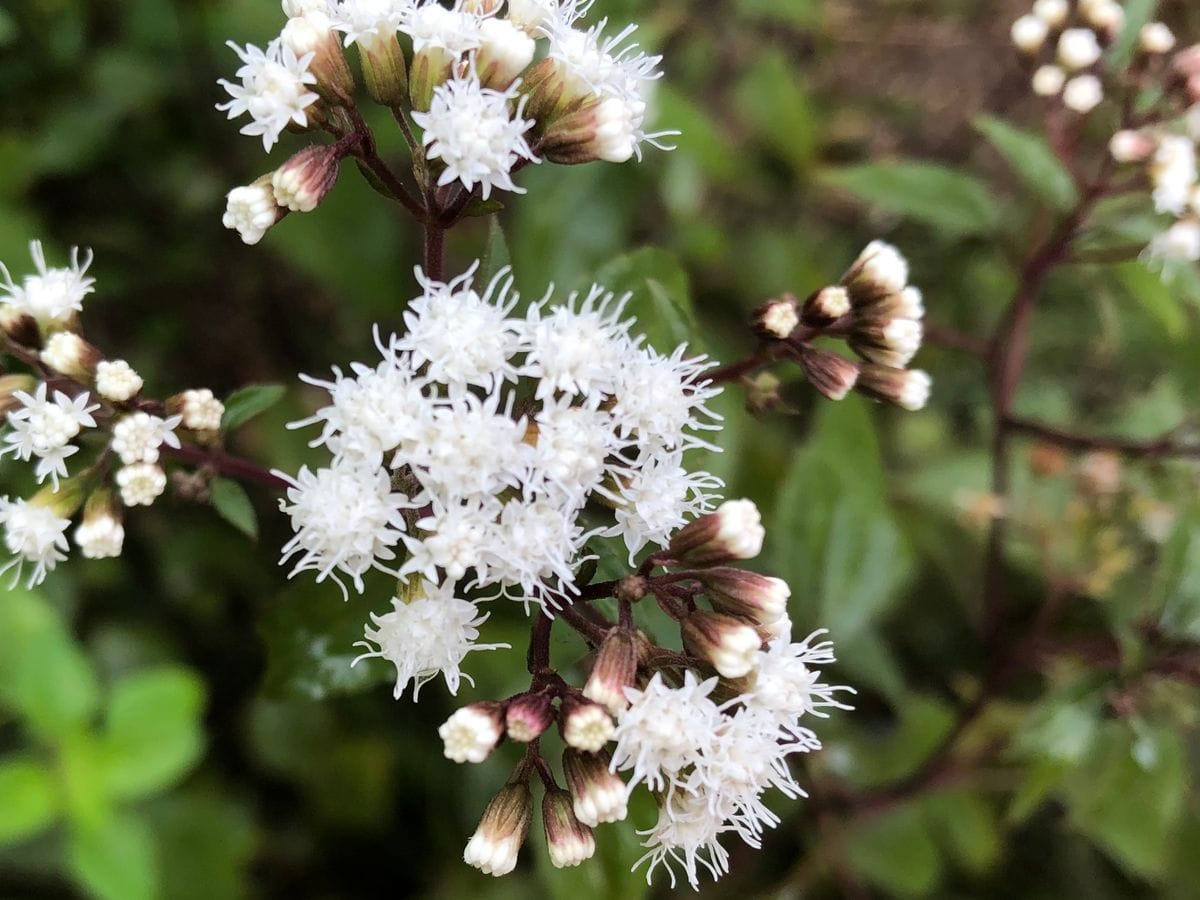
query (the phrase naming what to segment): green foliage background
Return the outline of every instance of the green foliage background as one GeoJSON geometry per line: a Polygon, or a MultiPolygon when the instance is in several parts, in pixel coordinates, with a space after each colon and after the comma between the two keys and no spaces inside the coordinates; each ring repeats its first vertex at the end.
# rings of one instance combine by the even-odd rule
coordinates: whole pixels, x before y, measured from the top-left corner
{"type": "MultiPolygon", "coordinates": [[[[791,582],[797,631],[828,626],[841,651],[835,678],[859,687],[858,710],[820,724],[827,746],[802,772],[813,800],[779,807],[785,818],[761,852],[734,852],[732,876],[703,893],[713,897],[1200,897],[1200,808],[1195,797],[1197,688],[1154,671],[1147,633],[1187,646],[1200,638],[1200,525],[1194,465],[1167,463],[1129,465],[1118,502],[1087,505],[1072,474],[1038,475],[1021,459],[1012,513],[1021,524],[1009,548],[1015,642],[1051,596],[1068,593],[1058,638],[1079,652],[1041,655],[962,735],[945,773],[899,794],[979,693],[990,662],[979,633],[983,529],[962,511],[987,486],[989,423],[982,371],[970,356],[931,346],[917,360],[936,377],[931,410],[906,416],[852,399],[833,407],[799,383],[786,389],[796,415],[750,419],[735,388],[723,398],[725,452],[707,463],[770,518],[767,567],[791,582]],[[1138,521],[1165,505],[1175,522],[1164,544],[1147,538],[1138,521]]],[[[334,588],[287,583],[273,563],[286,532],[269,496],[251,488],[259,538],[240,494],[227,485],[215,489],[229,524],[204,507],[170,500],[128,517],[129,539],[121,561],[61,566],[37,595],[13,589],[0,598],[0,897],[146,898],[341,897],[630,898],[671,893],[627,871],[640,852],[629,828],[602,827],[595,861],[569,873],[551,870],[535,834],[516,875],[497,883],[460,864],[462,844],[513,760],[508,748],[480,767],[457,767],[442,758],[435,730],[455,704],[431,684],[419,705],[393,702],[384,665],[348,668],[367,611],[386,605],[387,584],[344,605],[334,588]]],[[[802,295],[834,279],[869,238],[886,235],[909,255],[933,321],[982,339],[1014,290],[1014,265],[1036,216],[1071,206],[1074,188],[1036,134],[1037,115],[1004,39],[1021,2],[753,0],[597,0],[601,13],[643,22],[643,41],[667,54],[658,121],[684,131],[677,150],[635,166],[531,167],[498,220],[477,220],[450,237],[450,271],[483,254],[510,259],[527,294],[601,278],[634,291],[644,326],[664,346],[682,337],[727,361],[751,349],[745,318],[761,300],[789,290],[802,295]]],[[[282,427],[317,402],[293,377],[371,355],[370,325],[397,326],[418,256],[418,233],[349,171],[319,212],[289,218],[253,249],[219,226],[224,193],[273,165],[213,107],[236,61],[222,41],[264,41],[281,23],[275,0],[13,0],[0,9],[0,259],[22,272],[29,237],[44,237],[58,260],[71,244],[94,247],[99,290],[84,313],[88,339],[145,373],[154,396],[201,384],[225,395],[246,384],[284,382],[286,397],[237,433],[236,451],[290,471],[311,458],[302,437],[282,427]]],[[[1136,263],[1068,268],[1050,282],[1018,411],[1084,430],[1150,438],[1195,419],[1200,388],[1200,277],[1187,272],[1168,287],[1136,263]]],[[[523,659],[518,651],[478,655],[469,667],[481,687],[459,697],[505,696],[522,685],[523,659]]],[[[1153,233],[1144,211],[1125,202],[1105,210],[1098,246],[1153,233]]],[[[494,616],[489,638],[524,646],[524,622],[513,609],[494,616]]],[[[1163,10],[1180,32],[1200,38],[1200,16],[1181,1],[1163,10]]],[[[0,477],[7,492],[28,492],[24,474],[5,462],[0,477]]],[[[582,648],[563,639],[555,659],[572,666],[582,648]]],[[[290,136],[272,161],[303,144],[290,136]]]]}

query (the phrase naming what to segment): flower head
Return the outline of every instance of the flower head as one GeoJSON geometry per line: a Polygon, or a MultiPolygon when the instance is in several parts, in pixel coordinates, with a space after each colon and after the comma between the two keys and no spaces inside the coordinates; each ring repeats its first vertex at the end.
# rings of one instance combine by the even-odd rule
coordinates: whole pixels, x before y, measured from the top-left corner
{"type": "Polygon", "coordinates": [[[0,523],[4,528],[4,545],[13,559],[0,569],[0,574],[15,568],[14,584],[20,579],[24,565],[31,562],[33,569],[26,583],[30,588],[40,584],[57,563],[67,558],[69,544],[65,533],[71,521],[62,517],[50,506],[20,499],[11,502],[7,497],[0,497],[0,523]]]}
{"type": "Polygon", "coordinates": [[[22,404],[8,413],[7,420],[12,430],[4,436],[5,447],[0,448],[0,457],[11,452],[16,459],[27,461],[37,457],[35,473],[40,484],[49,476],[57,490],[59,476],[67,476],[66,459],[77,452],[79,448],[69,443],[85,428],[92,428],[97,425],[92,413],[99,409],[99,405],[91,403],[89,393],[85,391],[71,397],[57,389],[50,398],[45,382],[39,384],[33,395],[19,389],[11,396],[22,404]]]}
{"type": "Polygon", "coordinates": [[[90,249],[81,255],[78,248],[72,248],[70,267],[52,268],[47,266],[41,241],[30,241],[30,251],[37,273],[25,276],[19,286],[14,282],[7,268],[0,262],[0,274],[2,278],[0,304],[31,317],[44,329],[65,326],[74,314],[82,309],[82,300],[94,290],[95,278],[85,275],[93,259],[90,249]]]}
{"type": "Polygon", "coordinates": [[[317,82],[317,76],[307,68],[313,57],[311,53],[298,57],[293,49],[277,39],[269,44],[265,50],[249,44],[243,48],[232,42],[228,44],[244,64],[235,73],[242,83],[236,84],[223,79],[218,82],[228,92],[232,99],[216,106],[218,110],[225,111],[231,120],[245,113],[252,119],[240,130],[243,134],[261,136],[265,152],[269,151],[284,129],[291,123],[306,128],[309,123],[307,109],[320,98],[309,87],[317,82]]]}

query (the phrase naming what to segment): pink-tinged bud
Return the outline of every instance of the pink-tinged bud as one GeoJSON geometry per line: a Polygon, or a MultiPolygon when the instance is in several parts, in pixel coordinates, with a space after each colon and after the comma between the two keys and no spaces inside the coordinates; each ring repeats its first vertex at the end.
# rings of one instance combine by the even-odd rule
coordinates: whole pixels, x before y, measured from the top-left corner
{"type": "Polygon", "coordinates": [[[538,145],[540,154],[547,160],[560,164],[579,164],[596,161],[624,163],[637,154],[641,127],[645,114],[645,104],[639,100],[621,97],[608,97],[603,99],[591,98],[558,116],[546,128],[538,145]]]}
{"type": "Polygon", "coordinates": [[[843,278],[842,283],[850,293],[853,305],[868,304],[880,296],[897,293],[904,289],[908,282],[908,264],[903,255],[893,246],[882,241],[873,241],[865,248],[851,268],[843,278]]]}
{"type": "Polygon", "coordinates": [[[720,567],[700,571],[695,574],[703,585],[705,593],[714,609],[723,613],[744,618],[763,625],[775,622],[786,615],[790,589],[784,580],[741,569],[726,567],[720,567]]]}
{"type": "Polygon", "coordinates": [[[486,701],[469,705],[456,711],[437,730],[444,743],[444,756],[458,763],[479,763],[485,760],[500,741],[504,733],[503,704],[493,701],[486,701]]]}
{"type": "Polygon", "coordinates": [[[341,151],[334,145],[313,145],[295,154],[271,175],[271,184],[275,200],[279,206],[295,212],[309,212],[315,209],[336,183],[340,167],[341,151]]]}
{"type": "Polygon", "coordinates": [[[800,323],[800,316],[797,309],[797,299],[792,295],[788,294],[768,301],[755,310],[752,320],[752,327],[759,336],[768,340],[780,340],[788,338],[800,323]]]}
{"type": "Polygon", "coordinates": [[[693,655],[708,660],[722,677],[734,679],[748,675],[754,670],[757,654],[762,645],[762,640],[755,628],[740,619],[720,613],[698,610],[689,614],[680,625],[684,648],[693,655]]]}
{"type": "Polygon", "coordinates": [[[22,392],[30,394],[36,390],[37,381],[31,375],[21,374],[0,375],[0,421],[10,411],[23,405],[21,401],[15,398],[15,392],[22,392]]]}
{"type": "Polygon", "coordinates": [[[1121,487],[1123,466],[1119,455],[1113,451],[1090,451],[1080,460],[1078,470],[1078,481],[1080,489],[1085,493],[1093,495],[1108,496],[1117,492],[1121,487]]]}
{"type": "Polygon", "coordinates": [[[75,333],[68,331],[59,331],[49,336],[40,354],[41,361],[51,368],[77,382],[90,383],[98,365],[102,358],[100,351],[75,333]]]}
{"type": "Polygon", "coordinates": [[[1188,47],[1176,53],[1172,60],[1172,68],[1184,81],[1200,74],[1200,43],[1188,47]]]}
{"type": "Polygon", "coordinates": [[[801,317],[804,324],[819,328],[827,327],[850,313],[852,307],[850,295],[844,286],[838,285],[824,287],[812,294],[805,303],[801,317]]]}
{"type": "Polygon", "coordinates": [[[1157,143],[1154,138],[1139,131],[1127,129],[1119,131],[1111,138],[1109,145],[1110,153],[1114,160],[1120,163],[1133,163],[1146,161],[1157,149],[1157,143]]]}
{"type": "Polygon", "coordinates": [[[588,679],[583,689],[583,696],[602,705],[615,716],[627,708],[630,703],[625,695],[625,689],[632,686],[636,677],[638,661],[638,643],[634,632],[618,628],[611,631],[601,644],[588,679]]]}
{"type": "Polygon", "coordinates": [[[505,724],[509,738],[518,742],[527,743],[536,739],[550,726],[554,719],[554,709],[550,697],[545,694],[526,693],[513,699],[507,703],[505,711],[505,724]]]}
{"type": "Polygon", "coordinates": [[[827,398],[834,401],[840,401],[854,388],[859,376],[859,368],[858,364],[824,348],[805,347],[799,357],[800,364],[807,378],[814,388],[827,398]]]}
{"type": "Polygon", "coordinates": [[[309,71],[318,77],[313,89],[334,104],[353,95],[354,79],[344,54],[341,41],[327,12],[319,9],[310,9],[289,18],[279,37],[284,46],[291,48],[298,58],[313,54],[308,66],[309,71]]]}
{"type": "Polygon", "coordinates": [[[549,788],[543,796],[542,807],[544,825],[551,863],[557,868],[573,867],[592,857],[595,851],[595,842],[591,829],[578,820],[572,808],[571,799],[567,792],[549,788]]]}
{"type": "Polygon", "coordinates": [[[568,695],[563,698],[560,710],[561,722],[560,727],[564,741],[568,746],[590,753],[595,753],[601,750],[612,737],[615,727],[612,717],[600,704],[573,695],[568,695]]]}
{"type": "Polygon", "coordinates": [[[761,552],[765,531],[761,524],[761,517],[754,503],[749,499],[725,501],[715,512],[702,516],[687,525],[672,537],[668,550],[672,558],[679,562],[697,566],[711,566],[734,560],[753,558],[761,552]]]}
{"type": "Polygon", "coordinates": [[[485,811],[478,827],[465,848],[464,861],[485,873],[498,877],[509,874],[515,868],[520,848],[527,835],[532,816],[532,799],[527,782],[522,781],[505,785],[492,800],[485,811]]]}
{"type": "Polygon", "coordinates": [[[919,370],[908,370],[880,365],[866,364],[862,367],[857,389],[861,392],[876,399],[894,403],[909,411],[918,411],[924,408],[929,399],[932,382],[928,374],[919,370]]]}
{"type": "Polygon", "coordinates": [[[627,816],[627,792],[624,781],[609,769],[610,758],[606,752],[583,753],[569,747],[563,754],[563,771],[572,800],[573,810],[577,819],[584,824],[593,828],[600,824],[621,821],[627,816]]]}
{"type": "Polygon", "coordinates": [[[505,18],[486,18],[479,25],[480,46],[476,53],[475,61],[477,73],[482,86],[502,91],[506,90],[532,62],[536,51],[535,39],[505,18]]]}

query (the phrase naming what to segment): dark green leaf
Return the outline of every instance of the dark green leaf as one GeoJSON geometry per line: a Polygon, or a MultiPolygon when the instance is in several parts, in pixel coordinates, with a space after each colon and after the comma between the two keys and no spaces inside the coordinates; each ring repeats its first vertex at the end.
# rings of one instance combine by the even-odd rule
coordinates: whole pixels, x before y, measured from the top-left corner
{"type": "Polygon", "coordinates": [[[257,539],[258,533],[257,517],[252,504],[245,490],[239,483],[229,479],[217,478],[211,482],[211,501],[214,508],[224,520],[252,539],[257,539]]]}
{"type": "Polygon", "coordinates": [[[935,888],[941,878],[941,865],[936,846],[931,838],[926,820],[917,807],[907,804],[898,807],[863,826],[848,836],[846,843],[847,860],[855,871],[868,881],[890,894],[917,896],[928,894],[935,888]]]}
{"type": "Polygon", "coordinates": [[[55,773],[43,763],[33,758],[11,757],[0,761],[0,847],[33,837],[53,823],[61,810],[62,803],[55,773]]]}
{"type": "Polygon", "coordinates": [[[1019,129],[1000,119],[990,116],[981,116],[975,120],[975,126],[1007,161],[1026,186],[1032,190],[1034,197],[1061,209],[1070,209],[1077,200],[1078,194],[1073,178],[1058,159],[1043,136],[1019,129]]]}
{"type": "Polygon", "coordinates": [[[283,398],[286,389],[281,385],[271,384],[245,386],[231,394],[225,402],[225,411],[222,421],[222,430],[229,431],[239,427],[276,404],[283,398]]]}
{"type": "Polygon", "coordinates": [[[894,214],[921,222],[953,235],[972,235],[994,231],[1000,221],[1000,209],[987,187],[971,176],[940,166],[926,163],[899,161],[888,163],[873,163],[828,170],[820,176],[826,185],[847,191],[872,205],[894,214]]]}

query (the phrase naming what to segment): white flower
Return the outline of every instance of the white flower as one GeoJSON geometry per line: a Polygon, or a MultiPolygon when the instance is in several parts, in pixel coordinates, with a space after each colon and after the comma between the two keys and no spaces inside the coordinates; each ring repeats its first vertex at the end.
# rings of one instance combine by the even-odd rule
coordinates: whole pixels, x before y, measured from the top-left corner
{"type": "Polygon", "coordinates": [[[1063,90],[1063,103],[1069,109],[1081,114],[1085,114],[1089,112],[1101,103],[1104,97],[1102,82],[1095,75],[1085,74],[1076,77],[1067,82],[1063,90]]]}
{"type": "Polygon", "coordinates": [[[1032,77],[1031,84],[1034,93],[1040,96],[1047,97],[1056,96],[1061,92],[1066,81],[1066,74],[1063,69],[1053,65],[1043,65],[1037,69],[1032,77]]]}
{"type": "Polygon", "coordinates": [[[1057,51],[1058,61],[1066,70],[1078,70],[1086,68],[1098,61],[1103,51],[1095,32],[1085,28],[1066,29],[1060,36],[1057,51]]]}
{"type": "Polygon", "coordinates": [[[308,54],[298,58],[292,49],[284,45],[277,39],[269,44],[265,51],[253,45],[242,48],[232,42],[227,43],[244,63],[236,72],[240,85],[222,79],[218,83],[226,89],[232,99],[216,106],[218,110],[225,111],[230,119],[247,112],[252,120],[241,129],[242,134],[262,136],[265,152],[269,150],[290,122],[305,128],[309,125],[306,109],[320,98],[307,87],[317,82],[317,77],[307,69],[314,55],[308,54]]]}
{"type": "Polygon", "coordinates": [[[31,317],[43,328],[63,325],[69,322],[73,314],[81,310],[83,298],[94,291],[95,278],[85,275],[93,259],[91,251],[85,251],[81,262],[79,249],[73,247],[71,253],[71,266],[64,268],[47,268],[41,241],[30,241],[30,252],[38,274],[27,275],[19,286],[15,284],[7,268],[0,262],[0,276],[4,277],[0,288],[6,296],[0,296],[0,304],[31,317]]]}
{"type": "Polygon", "coordinates": [[[482,20],[479,25],[480,47],[476,56],[479,75],[482,81],[489,86],[507,87],[530,65],[536,52],[536,42],[532,37],[508,19],[492,17],[482,20]]]}
{"type": "Polygon", "coordinates": [[[126,506],[150,506],[166,490],[167,478],[161,467],[154,463],[142,462],[122,467],[116,474],[116,480],[123,502],[126,506]]]}
{"type": "Polygon", "coordinates": [[[1143,26],[1139,35],[1139,45],[1144,52],[1152,54],[1162,54],[1169,53],[1176,45],[1176,37],[1167,25],[1161,22],[1150,22],[1143,26]]]}
{"type": "Polygon", "coordinates": [[[364,591],[363,575],[372,569],[390,572],[381,563],[395,559],[394,546],[398,543],[405,526],[402,510],[410,505],[408,497],[392,491],[390,475],[386,470],[362,461],[336,458],[330,467],[313,472],[304,466],[294,479],[282,473],[276,473],[291,482],[286,500],[280,500],[280,509],[289,515],[296,534],[283,548],[280,563],[284,564],[299,556],[288,577],[304,571],[316,571],[318,583],[331,575],[346,597],[346,587],[337,573],[348,575],[357,592],[364,591]]]}
{"type": "Polygon", "coordinates": [[[418,537],[404,537],[410,557],[401,568],[401,576],[417,572],[428,580],[438,581],[438,569],[443,570],[448,581],[457,581],[473,568],[476,572],[475,584],[481,583],[486,576],[487,566],[483,553],[489,545],[490,528],[499,512],[499,502],[489,498],[486,502],[482,500],[442,507],[435,501],[430,515],[418,521],[417,526],[423,533],[418,537]]]}
{"type": "Polygon", "coordinates": [[[832,641],[816,641],[827,632],[818,629],[799,643],[792,643],[789,636],[783,636],[769,643],[767,649],[759,652],[753,689],[743,699],[746,704],[770,713],[778,724],[791,739],[803,738],[805,731],[798,723],[806,715],[825,717],[827,708],[852,709],[837,698],[840,693],[853,691],[850,687],[821,683],[819,668],[835,662],[832,641]]]}
{"type": "Polygon", "coordinates": [[[142,462],[153,463],[158,461],[160,448],[163,444],[178,449],[181,443],[173,431],[181,422],[179,415],[166,419],[143,412],[136,412],[121,419],[113,426],[111,447],[125,465],[142,462]]]}
{"type": "Polygon", "coordinates": [[[467,706],[457,710],[439,727],[438,732],[444,743],[444,756],[458,763],[480,763],[488,757],[503,735],[501,716],[487,713],[473,706],[467,706]]]}
{"type": "Polygon", "coordinates": [[[1161,139],[1150,168],[1150,174],[1154,187],[1153,198],[1157,212],[1179,215],[1186,209],[1198,179],[1198,168],[1195,142],[1191,138],[1180,135],[1164,135],[1161,139]]]}
{"type": "Polygon", "coordinates": [[[490,528],[482,551],[487,567],[486,583],[506,587],[521,586],[521,600],[557,603],[565,599],[573,581],[573,569],[583,545],[589,536],[575,520],[577,509],[573,506],[564,507],[544,498],[531,500],[514,499],[505,503],[495,524],[490,528]]]}
{"type": "Polygon", "coordinates": [[[1185,219],[1177,222],[1153,239],[1147,249],[1147,255],[1164,263],[1183,263],[1200,261],[1200,223],[1192,219],[1185,219]]]}
{"type": "Polygon", "coordinates": [[[718,521],[718,528],[715,540],[727,548],[730,555],[737,559],[752,559],[760,554],[765,537],[765,530],[761,523],[761,516],[755,504],[747,499],[725,501],[721,504],[714,513],[718,521]]]}
{"type": "Polygon", "coordinates": [[[682,793],[660,806],[658,821],[654,827],[638,834],[647,837],[643,845],[648,852],[635,863],[635,868],[648,861],[647,876],[648,883],[659,864],[664,865],[674,888],[675,874],[671,863],[680,864],[689,883],[695,890],[699,890],[699,869],[704,868],[715,881],[729,871],[729,854],[719,843],[720,835],[733,829],[710,810],[707,798],[702,795],[682,793]]]}
{"type": "Polygon", "coordinates": [[[186,390],[182,395],[181,421],[184,428],[195,431],[219,431],[225,411],[224,403],[216,399],[210,388],[186,390]]]}
{"type": "Polygon", "coordinates": [[[1033,6],[1033,13],[1052,27],[1058,27],[1064,24],[1070,12],[1069,0],[1036,0],[1033,6]]]}
{"type": "Polygon", "coordinates": [[[4,527],[6,549],[14,558],[0,569],[0,574],[15,568],[14,584],[19,581],[25,563],[32,563],[34,567],[27,582],[29,588],[41,583],[57,563],[67,558],[69,547],[66,532],[71,520],[59,517],[51,508],[19,499],[11,502],[7,497],[0,497],[0,522],[4,527]]]}
{"type": "Polygon", "coordinates": [[[126,402],[140,392],[144,384],[143,379],[125,360],[103,360],[97,364],[95,379],[96,392],[102,399],[120,403],[126,402]]]}
{"type": "Polygon", "coordinates": [[[401,25],[401,29],[411,37],[415,54],[432,51],[440,51],[450,57],[458,57],[480,46],[480,18],[457,9],[448,9],[435,2],[426,2],[411,13],[401,25]]]}
{"type": "Polygon", "coordinates": [[[690,669],[684,673],[684,685],[679,688],[669,687],[657,672],[643,690],[628,688],[626,693],[631,705],[619,714],[614,735],[616,743],[611,765],[613,771],[633,771],[628,790],[645,781],[650,790],[661,791],[676,783],[683,772],[710,747],[724,718],[720,709],[710,696],[717,683],[716,676],[700,682],[690,669]]]}
{"type": "Polygon", "coordinates": [[[456,695],[462,678],[472,683],[470,676],[461,672],[460,665],[470,651],[508,648],[508,644],[477,644],[480,626],[489,616],[480,613],[474,603],[455,596],[453,582],[439,585],[423,582],[409,593],[410,599],[393,598],[393,611],[380,615],[371,614],[371,623],[365,628],[365,641],[355,644],[368,650],[353,661],[369,658],[384,658],[396,666],[397,674],[394,697],[400,700],[410,680],[414,683],[413,700],[418,699],[419,689],[441,673],[451,694],[456,695]]]}
{"type": "Polygon", "coordinates": [[[271,227],[278,221],[284,212],[278,204],[271,183],[259,181],[251,185],[235,188],[227,194],[227,207],[222,220],[224,227],[238,232],[243,242],[249,245],[257,244],[271,227]]]}
{"type": "Polygon", "coordinates": [[[332,15],[334,29],[345,33],[345,45],[358,44],[368,48],[375,46],[382,42],[395,39],[402,22],[413,12],[414,0],[340,0],[332,15]]]}
{"type": "Polygon", "coordinates": [[[632,24],[610,38],[603,35],[607,18],[586,30],[575,29],[573,14],[565,17],[560,13],[543,26],[550,39],[548,55],[561,63],[567,82],[568,94],[593,94],[597,96],[622,96],[641,99],[644,83],[659,79],[662,74],[657,68],[662,56],[653,56],[639,51],[637,44],[625,44],[638,28],[632,24]]]}
{"type": "Polygon", "coordinates": [[[516,370],[510,361],[519,348],[519,337],[507,316],[519,300],[518,295],[511,290],[512,277],[506,268],[495,275],[481,296],[471,287],[478,267],[477,262],[464,274],[446,283],[431,279],[418,269],[416,275],[424,293],[411,301],[404,315],[407,334],[395,340],[395,349],[411,353],[413,369],[426,366],[429,379],[448,385],[453,395],[470,384],[489,389],[506,380],[516,380],[516,370]]]}
{"type": "Polygon", "coordinates": [[[622,537],[630,554],[631,565],[636,553],[648,543],[665,545],[673,532],[690,519],[708,512],[717,496],[714,492],[722,486],[721,480],[705,472],[689,472],[683,467],[681,454],[677,453],[653,456],[642,462],[621,480],[618,505],[615,511],[616,524],[605,533],[622,537]]]}
{"type": "Polygon", "coordinates": [[[569,505],[582,506],[586,496],[594,490],[604,491],[601,484],[607,471],[618,473],[626,471],[623,465],[609,461],[625,445],[614,432],[610,415],[593,404],[573,405],[571,397],[561,397],[556,400],[545,399],[535,417],[536,441],[529,454],[530,481],[538,488],[551,486],[563,495],[569,505]]]}
{"type": "Polygon", "coordinates": [[[626,355],[620,367],[613,413],[619,434],[624,435],[636,434],[639,446],[645,451],[682,450],[698,447],[716,451],[717,447],[699,438],[694,431],[720,430],[719,416],[707,407],[707,401],[719,394],[722,388],[710,384],[703,374],[714,364],[704,356],[688,357],[686,345],[680,345],[670,357],[664,357],[648,347],[626,355]]]}
{"type": "Polygon", "coordinates": [[[919,411],[925,407],[931,394],[932,380],[928,373],[921,370],[908,370],[904,375],[903,382],[896,402],[904,409],[913,412],[919,411]]]}
{"type": "Polygon", "coordinates": [[[1034,53],[1044,45],[1049,33],[1049,25],[1042,19],[1034,15],[1024,15],[1014,22],[1011,29],[1011,38],[1015,46],[1024,53],[1034,53]]]}
{"type": "Polygon", "coordinates": [[[458,75],[435,88],[429,112],[413,112],[413,119],[424,131],[423,140],[427,158],[441,160],[444,167],[437,184],[444,185],[457,181],[470,191],[479,185],[483,199],[487,199],[494,188],[521,193],[525,191],[512,181],[511,172],[520,160],[537,161],[524,135],[535,123],[523,118],[524,100],[514,85],[503,91],[482,87],[473,71],[458,75]]]}
{"type": "Polygon", "coordinates": [[[74,532],[75,542],[84,557],[88,559],[114,558],[121,555],[125,533],[122,523],[111,515],[104,515],[83,522],[74,532]]]}
{"type": "Polygon", "coordinates": [[[7,420],[12,429],[4,438],[6,446],[0,449],[0,457],[11,452],[17,460],[27,461],[35,457],[39,460],[34,472],[40,484],[48,475],[57,491],[59,476],[67,476],[66,459],[79,449],[69,443],[82,429],[96,427],[96,422],[92,414],[100,405],[90,403],[90,395],[85,391],[72,398],[60,391],[55,391],[52,398],[48,398],[45,382],[39,384],[33,395],[23,391],[15,391],[12,397],[22,405],[8,413],[7,420]]]}
{"type": "Polygon", "coordinates": [[[282,0],[281,4],[284,14],[290,18],[301,16],[311,12],[323,12],[327,14],[331,12],[331,0],[282,0]]]}

